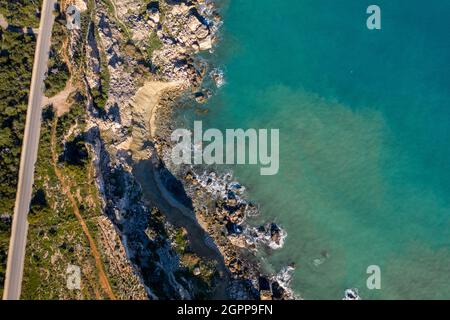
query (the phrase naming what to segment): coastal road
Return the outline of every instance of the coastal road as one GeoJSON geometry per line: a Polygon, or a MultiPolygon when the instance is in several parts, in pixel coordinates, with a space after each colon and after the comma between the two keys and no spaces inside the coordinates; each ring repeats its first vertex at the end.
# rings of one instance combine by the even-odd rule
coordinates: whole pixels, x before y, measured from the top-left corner
{"type": "Polygon", "coordinates": [[[41,123],[41,106],[43,97],[45,73],[48,67],[48,60],[51,42],[51,37],[54,20],[53,11],[55,7],[55,0],[44,0],[42,7],[39,34],[37,40],[29,98],[24,136],[21,155],[18,183],[8,256],[3,300],[16,300],[20,299],[28,225],[27,218],[30,206],[34,176],[34,171],[38,148],[41,123]]]}

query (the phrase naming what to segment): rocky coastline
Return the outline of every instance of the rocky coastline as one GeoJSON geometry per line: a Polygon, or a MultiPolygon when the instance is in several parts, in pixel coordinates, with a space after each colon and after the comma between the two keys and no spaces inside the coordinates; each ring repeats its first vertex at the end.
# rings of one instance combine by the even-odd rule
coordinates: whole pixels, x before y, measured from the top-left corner
{"type": "Polygon", "coordinates": [[[282,247],[286,234],[281,227],[271,222],[257,228],[248,223],[248,218],[259,214],[258,207],[246,198],[245,188],[233,179],[231,174],[219,175],[213,171],[185,166],[177,167],[170,163],[169,155],[171,149],[170,134],[175,126],[173,113],[182,97],[202,103],[210,96],[210,91],[201,85],[208,77],[219,87],[224,84],[224,74],[197,56],[199,52],[212,50],[218,39],[218,31],[222,23],[214,2],[209,0],[176,1],[172,0],[151,1],[144,6],[132,0],[93,1],[76,1],[84,3],[90,17],[84,31],[72,31],[69,46],[70,55],[75,62],[79,56],[86,56],[78,67],[87,66],[81,77],[86,94],[85,101],[88,113],[86,139],[95,163],[97,185],[101,194],[105,213],[113,225],[123,244],[128,258],[144,286],[149,299],[291,299],[296,298],[289,286],[294,265],[287,267],[278,274],[266,274],[256,255],[257,249],[274,250],[282,247]],[[139,92],[142,87],[147,98],[143,99],[139,92]],[[158,85],[163,82],[171,85],[158,85]]]}
{"type": "MultiPolygon", "coordinates": [[[[289,286],[294,268],[294,264],[286,267],[277,274],[266,274],[256,254],[260,250],[275,250],[282,247],[286,234],[276,223],[271,222],[255,227],[248,223],[249,219],[256,217],[260,214],[258,207],[246,199],[245,188],[239,182],[234,181],[231,173],[220,175],[213,171],[204,171],[200,174],[196,174],[194,169],[190,167],[184,176],[183,181],[188,194],[193,201],[197,218],[216,242],[234,279],[246,279],[258,293],[254,298],[266,300],[277,299],[291,299],[295,298],[293,293],[289,286]]],[[[240,299],[231,292],[231,298],[240,299]]]]}

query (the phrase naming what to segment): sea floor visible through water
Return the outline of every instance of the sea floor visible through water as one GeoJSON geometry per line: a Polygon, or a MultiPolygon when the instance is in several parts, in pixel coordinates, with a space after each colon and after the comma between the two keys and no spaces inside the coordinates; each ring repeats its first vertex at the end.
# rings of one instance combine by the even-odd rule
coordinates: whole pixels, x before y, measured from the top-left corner
{"type": "Polygon", "coordinates": [[[232,166],[235,178],[247,188],[248,196],[260,205],[263,220],[274,220],[287,230],[284,248],[261,255],[266,267],[276,273],[289,263],[295,263],[296,268],[292,285],[297,294],[306,299],[341,299],[346,288],[358,288],[362,299],[420,299],[447,298],[450,294],[450,138],[450,95],[448,75],[450,71],[450,43],[448,39],[450,2],[434,1],[425,5],[420,1],[378,1],[382,14],[382,30],[367,30],[366,23],[368,2],[312,0],[288,1],[227,1],[222,10],[224,23],[219,44],[213,53],[205,58],[224,72],[225,84],[219,88],[213,88],[213,96],[206,105],[178,111],[179,126],[191,128],[194,120],[202,120],[205,128],[255,128],[280,129],[280,172],[274,176],[260,176],[258,166],[246,165],[232,166]],[[381,289],[370,290],[366,285],[369,266],[379,266],[381,273],[381,289]],[[209,110],[198,113],[198,108],[209,110]]]}

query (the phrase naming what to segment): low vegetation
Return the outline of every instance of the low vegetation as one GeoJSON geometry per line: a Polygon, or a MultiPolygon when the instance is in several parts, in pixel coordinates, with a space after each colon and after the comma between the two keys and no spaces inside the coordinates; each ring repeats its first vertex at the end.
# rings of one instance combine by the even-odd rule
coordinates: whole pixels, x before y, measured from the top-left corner
{"type": "Polygon", "coordinates": [[[148,58],[151,59],[152,56],[154,51],[157,50],[161,49],[162,45],[163,45],[161,41],[154,31],[149,36],[146,44],[147,46],[147,51],[146,53],[148,58]]]}
{"type": "Polygon", "coordinates": [[[78,92],[71,98],[72,104],[70,111],[62,116],[56,121],[54,111],[49,107],[44,111],[39,150],[35,173],[34,193],[29,218],[29,232],[27,246],[22,299],[102,299],[107,298],[100,285],[94,259],[91,254],[89,243],[75,214],[73,204],[64,193],[64,188],[61,181],[55,171],[55,165],[64,177],[64,181],[69,184],[69,189],[77,204],[77,208],[85,221],[91,233],[95,236],[97,232],[97,219],[102,213],[95,184],[92,164],[85,144],[83,130],[84,130],[85,104],[84,96],[78,92]],[[67,285],[67,275],[66,270],[69,265],[79,266],[81,270],[81,290],[68,290],[67,285]],[[53,153],[56,152],[56,163],[54,162],[53,153]],[[52,140],[52,130],[56,131],[52,140]]]}
{"type": "Polygon", "coordinates": [[[55,20],[52,35],[52,42],[49,60],[49,67],[45,84],[46,89],[45,94],[47,97],[51,97],[62,91],[66,86],[67,82],[70,77],[69,69],[62,55],[65,48],[65,39],[67,39],[67,34],[66,21],[63,15],[58,15],[55,20]]]}
{"type": "Polygon", "coordinates": [[[39,21],[38,17],[42,2],[42,0],[0,0],[0,14],[4,15],[4,16],[11,25],[23,27],[39,27],[39,21]]]}

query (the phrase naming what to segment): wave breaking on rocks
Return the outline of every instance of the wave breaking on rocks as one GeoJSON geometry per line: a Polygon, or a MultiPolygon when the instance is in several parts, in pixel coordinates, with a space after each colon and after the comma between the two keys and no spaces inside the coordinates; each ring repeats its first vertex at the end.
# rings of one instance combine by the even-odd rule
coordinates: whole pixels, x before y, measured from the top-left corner
{"type": "Polygon", "coordinates": [[[187,175],[191,175],[190,179],[195,181],[216,199],[220,199],[223,203],[222,209],[222,213],[225,217],[227,231],[229,236],[243,236],[248,247],[255,250],[259,244],[274,250],[282,248],[287,234],[281,227],[274,222],[270,222],[256,227],[250,225],[245,221],[249,217],[255,217],[260,215],[259,208],[246,198],[245,187],[233,179],[232,173],[227,173],[220,175],[213,171],[203,171],[200,175],[192,171],[187,175]]]}
{"type": "Polygon", "coordinates": [[[273,299],[297,299],[290,285],[295,268],[294,264],[284,267],[278,274],[265,275],[259,259],[255,256],[261,248],[267,251],[276,250],[282,248],[287,234],[283,228],[274,222],[270,222],[257,226],[251,224],[251,219],[260,216],[260,208],[248,199],[245,186],[234,179],[232,173],[217,174],[216,172],[188,167],[183,180],[188,194],[194,201],[198,219],[203,222],[203,226],[214,239],[218,245],[232,274],[239,277],[248,279],[251,284],[259,291],[258,298],[266,300],[273,299]],[[226,243],[220,241],[220,237],[226,239],[226,243]]]}

